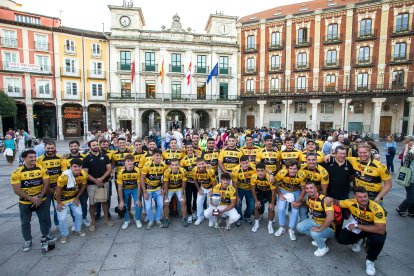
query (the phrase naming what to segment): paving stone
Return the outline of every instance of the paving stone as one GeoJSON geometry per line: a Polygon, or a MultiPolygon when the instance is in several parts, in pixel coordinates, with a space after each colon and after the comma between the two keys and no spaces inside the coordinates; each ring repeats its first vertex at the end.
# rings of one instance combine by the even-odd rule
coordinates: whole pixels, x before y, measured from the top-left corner
{"type": "Polygon", "coordinates": [[[85,275],[98,275],[103,263],[101,262],[78,262],[69,267],[67,274],[68,276],[85,275]]]}

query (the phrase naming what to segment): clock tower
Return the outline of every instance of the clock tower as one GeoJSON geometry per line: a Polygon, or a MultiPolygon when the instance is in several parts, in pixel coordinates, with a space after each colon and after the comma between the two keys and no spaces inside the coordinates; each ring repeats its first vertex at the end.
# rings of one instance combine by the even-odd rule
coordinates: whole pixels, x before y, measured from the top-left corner
{"type": "Polygon", "coordinates": [[[140,7],[123,6],[119,6],[107,5],[111,13],[111,29],[112,35],[131,35],[138,30],[142,30],[145,25],[145,22],[142,11],[140,7]]]}
{"type": "Polygon", "coordinates": [[[236,37],[237,36],[237,32],[236,27],[235,25],[238,18],[237,16],[229,16],[225,15],[218,13],[220,14],[210,14],[210,15],[205,28],[205,31],[207,31],[207,34],[216,35],[228,36],[232,36],[236,37]]]}

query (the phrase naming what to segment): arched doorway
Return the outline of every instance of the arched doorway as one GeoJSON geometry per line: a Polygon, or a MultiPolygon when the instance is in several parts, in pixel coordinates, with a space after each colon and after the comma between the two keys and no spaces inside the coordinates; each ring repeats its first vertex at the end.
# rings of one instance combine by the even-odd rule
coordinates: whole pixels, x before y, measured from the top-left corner
{"type": "Polygon", "coordinates": [[[27,115],[26,106],[24,102],[16,102],[17,110],[17,114],[13,117],[2,117],[2,119],[3,133],[2,135],[3,137],[10,127],[13,131],[17,131],[17,129],[23,129],[28,132],[27,115]]]}
{"type": "Polygon", "coordinates": [[[64,104],[62,107],[62,130],[64,137],[82,137],[84,134],[84,128],[83,107],[79,104],[64,104]]]}
{"type": "Polygon", "coordinates": [[[106,108],[104,105],[100,104],[90,104],[88,108],[88,123],[89,131],[93,132],[98,130],[102,131],[102,133],[106,131],[107,130],[106,123],[107,118],[106,113],[106,108]]]}
{"type": "Polygon", "coordinates": [[[141,138],[144,138],[145,136],[149,136],[149,130],[155,129],[157,132],[160,131],[161,121],[161,117],[159,113],[157,111],[153,110],[148,110],[144,111],[141,117],[142,119],[142,131],[141,138]]]}
{"type": "Polygon", "coordinates": [[[53,103],[45,102],[38,102],[33,105],[34,121],[34,134],[36,138],[46,138],[44,137],[53,138],[57,138],[57,128],[56,111],[56,107],[53,103]]]}
{"type": "Polygon", "coordinates": [[[205,129],[211,127],[210,122],[210,118],[208,112],[207,112],[204,110],[197,110],[194,114],[193,122],[193,126],[194,128],[198,128],[205,129]]]}
{"type": "Polygon", "coordinates": [[[183,129],[186,125],[184,112],[183,112],[179,110],[173,110],[167,113],[167,130],[170,130],[179,128],[183,129]]]}

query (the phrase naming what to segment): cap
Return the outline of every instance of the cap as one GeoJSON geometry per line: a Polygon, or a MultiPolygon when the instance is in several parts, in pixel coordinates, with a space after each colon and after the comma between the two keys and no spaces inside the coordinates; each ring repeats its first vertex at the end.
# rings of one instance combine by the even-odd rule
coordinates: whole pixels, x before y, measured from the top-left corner
{"type": "Polygon", "coordinates": [[[306,142],[307,145],[309,142],[314,142],[312,143],[316,144],[314,140],[312,139],[308,139],[306,142]]]}

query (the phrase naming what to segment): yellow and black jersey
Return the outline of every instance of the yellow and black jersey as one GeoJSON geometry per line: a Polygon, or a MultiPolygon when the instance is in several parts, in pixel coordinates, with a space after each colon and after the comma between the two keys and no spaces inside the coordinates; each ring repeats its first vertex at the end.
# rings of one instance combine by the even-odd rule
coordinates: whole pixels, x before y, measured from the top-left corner
{"type": "MultiPolygon", "coordinates": [[[[57,186],[61,187],[62,188],[61,193],[61,203],[67,203],[73,201],[77,195],[80,188],[80,185],[85,185],[87,184],[88,174],[82,170],[78,176],[74,177],[75,179],[74,187],[73,188],[69,188],[67,187],[68,181],[69,179],[67,175],[62,173],[60,177],[58,179],[57,186]]],[[[56,201],[56,191],[54,194],[54,201],[56,201]]]]}
{"type": "MultiPolygon", "coordinates": [[[[43,179],[49,179],[49,174],[47,169],[43,166],[37,164],[32,168],[28,168],[24,166],[19,167],[12,173],[11,178],[11,185],[19,185],[22,191],[28,195],[33,197],[39,195],[44,187],[43,183],[43,179]]],[[[19,197],[19,202],[23,204],[34,204],[23,197],[19,197]]],[[[46,193],[42,199],[42,200],[46,200],[46,193]]]]}
{"type": "Polygon", "coordinates": [[[243,155],[241,151],[236,148],[234,149],[222,149],[220,152],[218,160],[223,162],[223,164],[224,168],[228,171],[230,171],[239,164],[240,157],[243,155]]]}
{"type": "Polygon", "coordinates": [[[242,169],[241,165],[236,166],[233,170],[231,176],[232,176],[232,180],[233,182],[237,182],[237,187],[244,190],[251,190],[251,178],[256,172],[256,166],[254,165],[249,164],[249,167],[245,170],[242,169]]]}
{"type": "Polygon", "coordinates": [[[218,162],[220,153],[221,152],[215,149],[213,151],[205,150],[201,153],[201,157],[203,157],[206,163],[207,164],[211,165],[213,170],[218,174],[218,162]]]}
{"type": "Polygon", "coordinates": [[[115,179],[117,179],[117,175],[121,169],[125,166],[125,156],[129,154],[131,154],[127,151],[122,152],[118,150],[119,151],[114,152],[112,158],[112,165],[115,165],[115,179]]]}
{"type": "Polygon", "coordinates": [[[257,189],[263,191],[268,191],[276,189],[276,185],[275,182],[271,183],[270,182],[270,176],[267,172],[264,178],[260,178],[257,173],[253,175],[251,179],[251,186],[256,186],[257,189]]]}
{"type": "MultiPolygon", "coordinates": [[[[193,144],[193,149],[194,147],[193,151],[197,157],[202,157],[202,155],[203,149],[197,145],[197,146],[196,148],[193,144]]],[[[185,147],[184,148],[184,154],[187,155],[187,151],[185,147]]]]}
{"type": "Polygon", "coordinates": [[[150,163],[153,162],[154,158],[153,160],[153,155],[147,152],[146,154],[141,157],[138,168],[143,168],[143,167],[146,163],[150,163]]]}
{"type": "Polygon", "coordinates": [[[321,151],[323,147],[324,142],[320,140],[315,140],[316,148],[317,151],[321,151]]]}
{"type": "MultiPolygon", "coordinates": [[[[327,216],[326,215],[326,211],[330,211],[334,212],[334,208],[332,204],[329,206],[324,203],[324,195],[318,193],[318,197],[316,199],[309,196],[307,197],[306,202],[309,207],[311,210],[313,217],[314,221],[321,226],[324,222],[327,216]]],[[[336,230],[335,224],[333,221],[329,227],[335,232],[336,230]]]]}
{"type": "Polygon", "coordinates": [[[42,155],[36,159],[36,164],[37,164],[46,168],[47,168],[49,175],[49,187],[54,189],[57,185],[57,181],[62,172],[61,169],[62,158],[58,155],[52,156],[54,157],[49,157],[45,155],[42,155]]]}
{"type": "Polygon", "coordinates": [[[274,138],[273,145],[277,147],[278,151],[281,151],[281,148],[283,144],[283,142],[280,138],[276,138],[275,140],[274,138]]]}
{"type": "Polygon", "coordinates": [[[301,190],[301,185],[305,185],[306,183],[306,176],[304,172],[300,170],[297,173],[294,177],[290,177],[287,169],[281,169],[277,174],[275,178],[279,183],[279,187],[284,190],[287,191],[291,192],[299,190],[301,190]]]}
{"type": "Polygon", "coordinates": [[[266,165],[266,169],[269,169],[272,173],[272,175],[276,176],[277,164],[280,160],[280,152],[273,150],[275,149],[270,150],[270,151],[265,148],[264,148],[257,154],[256,158],[256,162],[261,162],[265,164],[266,165]]]}
{"type": "Polygon", "coordinates": [[[116,182],[118,185],[122,185],[122,189],[133,189],[138,187],[138,183],[140,183],[140,178],[141,174],[139,169],[136,167],[132,167],[134,168],[130,171],[129,171],[125,168],[122,169],[118,172],[116,182]]]}
{"type": "Polygon", "coordinates": [[[221,196],[221,201],[219,206],[228,206],[231,204],[231,200],[235,200],[236,198],[236,190],[233,186],[229,184],[226,189],[223,188],[221,183],[220,183],[213,187],[213,189],[212,193],[215,194],[220,194],[221,196]]]}
{"type": "Polygon", "coordinates": [[[216,174],[213,169],[209,169],[205,168],[204,171],[205,172],[200,172],[197,166],[194,169],[193,167],[192,173],[193,179],[197,179],[198,184],[202,187],[206,189],[211,189],[213,184],[213,180],[214,182],[217,178],[216,174]]]}
{"type": "Polygon", "coordinates": [[[141,174],[145,174],[146,175],[145,180],[145,186],[147,191],[156,191],[160,189],[162,185],[162,178],[165,171],[165,170],[169,167],[164,164],[166,163],[161,162],[157,165],[152,161],[147,163],[146,163],[141,170],[141,174]]]}
{"type": "Polygon", "coordinates": [[[322,192],[322,188],[321,184],[326,185],[324,184],[328,185],[329,183],[329,175],[325,168],[324,169],[321,165],[317,165],[315,169],[309,169],[307,165],[307,163],[303,163],[301,169],[304,173],[306,178],[305,183],[309,181],[314,182],[317,188],[318,192],[322,192]]]}
{"type": "Polygon", "coordinates": [[[139,164],[142,157],[146,155],[144,154],[148,154],[147,153],[146,151],[141,151],[143,152],[139,153],[135,151],[133,154],[134,160],[134,165],[135,167],[139,167],[139,164]]]}
{"type": "MultiPolygon", "coordinates": [[[[321,153],[323,152],[317,151],[313,153],[317,154],[316,155],[318,165],[319,164],[320,164],[324,162],[325,154],[321,153]]],[[[306,150],[304,151],[303,151],[301,155],[301,159],[298,161],[302,162],[306,162],[306,158],[308,151],[306,150]]]]}
{"type": "Polygon", "coordinates": [[[169,166],[171,164],[171,160],[175,158],[179,160],[179,161],[183,158],[185,154],[177,149],[174,151],[170,150],[172,149],[166,149],[162,154],[162,159],[165,164],[169,166]]]}
{"type": "Polygon", "coordinates": [[[193,168],[197,166],[196,165],[197,156],[194,154],[190,157],[186,155],[180,162],[180,165],[185,169],[187,173],[186,172],[187,183],[194,183],[192,172],[193,168]]]}
{"type": "Polygon", "coordinates": [[[80,153],[76,156],[72,156],[74,155],[69,154],[69,156],[65,159],[62,158],[61,165],[61,170],[62,172],[66,170],[70,169],[70,163],[72,159],[81,159],[79,160],[83,161],[83,158],[87,155],[80,153]]]}
{"type": "Polygon", "coordinates": [[[250,147],[252,148],[248,148],[247,145],[239,149],[242,151],[243,155],[245,155],[249,156],[249,161],[251,165],[255,165],[256,163],[256,157],[258,153],[262,150],[260,147],[256,146],[250,147]]]}
{"type": "Polygon", "coordinates": [[[340,200],[340,208],[348,208],[356,221],[360,224],[365,225],[373,225],[376,223],[386,223],[385,213],[383,208],[377,203],[371,200],[370,199],[366,209],[362,209],[357,203],[356,199],[349,199],[345,200],[340,200]]]}
{"type": "MultiPolygon", "coordinates": [[[[109,150],[105,151],[107,152],[100,152],[103,153],[107,156],[110,161],[111,162],[112,162],[112,158],[115,151],[109,150]]],[[[111,175],[110,173],[108,181],[111,181],[112,177],[111,179],[111,175]]],[[[86,154],[85,157],[87,156],[86,154]]]]}
{"type": "Polygon", "coordinates": [[[371,160],[367,169],[365,170],[367,163],[360,163],[360,158],[352,157],[346,157],[346,160],[351,163],[355,171],[356,186],[361,186],[365,187],[368,192],[369,198],[375,198],[381,192],[382,188],[382,181],[386,180],[391,179],[390,173],[389,172],[385,165],[380,162],[376,160],[371,160]]]}
{"type": "Polygon", "coordinates": [[[186,170],[180,167],[179,167],[177,172],[173,172],[171,168],[166,169],[164,173],[164,177],[163,180],[164,182],[168,182],[168,191],[172,191],[170,192],[181,190],[182,188],[183,182],[186,182],[187,180],[186,176],[187,174],[186,170]]]}
{"type": "Polygon", "coordinates": [[[281,169],[285,168],[286,162],[292,159],[295,159],[299,161],[299,163],[302,158],[302,152],[294,148],[292,150],[288,150],[286,149],[281,151],[280,154],[280,158],[282,165],[281,169]]]}

